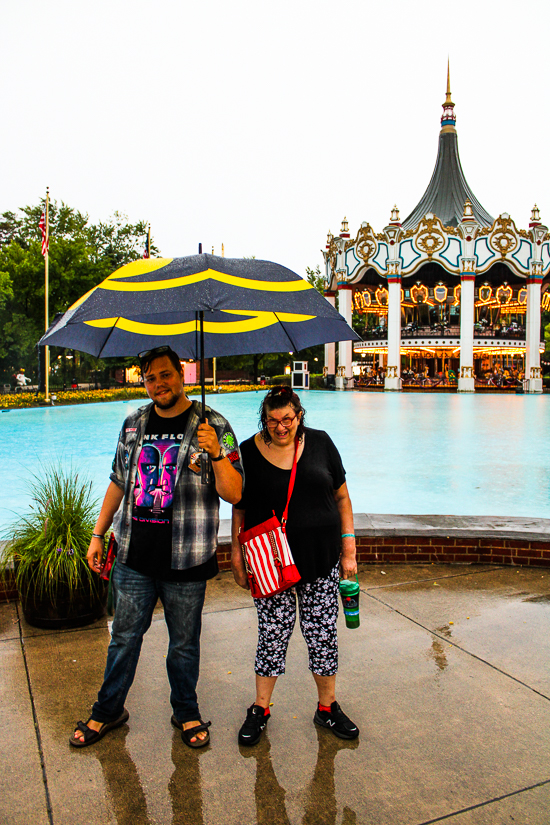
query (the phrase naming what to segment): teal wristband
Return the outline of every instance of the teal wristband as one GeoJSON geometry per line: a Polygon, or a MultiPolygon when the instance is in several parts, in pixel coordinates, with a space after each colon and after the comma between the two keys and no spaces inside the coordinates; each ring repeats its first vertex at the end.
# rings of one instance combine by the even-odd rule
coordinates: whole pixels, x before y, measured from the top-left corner
{"type": "Polygon", "coordinates": [[[355,534],[351,533],[347,533],[345,534],[341,534],[341,538],[350,537],[351,537],[355,538],[355,534]]]}

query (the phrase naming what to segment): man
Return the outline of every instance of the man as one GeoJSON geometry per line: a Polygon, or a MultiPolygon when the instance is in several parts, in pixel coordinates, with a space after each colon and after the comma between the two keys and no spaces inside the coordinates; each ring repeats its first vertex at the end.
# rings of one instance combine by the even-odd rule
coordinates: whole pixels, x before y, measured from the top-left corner
{"type": "Polygon", "coordinates": [[[79,722],[69,741],[74,747],[83,747],[98,741],[110,730],[125,723],[129,715],[123,706],[137,667],[143,637],[149,626],[158,596],[162,601],[170,639],[166,663],[171,690],[172,724],[182,731],[182,740],[191,747],[202,747],[209,742],[208,724],[201,721],[196,692],[199,670],[201,617],[207,580],[218,574],[216,554],[220,496],[231,504],[239,502],[242,492],[242,469],[239,449],[229,422],[218,413],[206,407],[208,423],[200,423],[200,405],[185,396],[181,360],[168,345],[139,354],[146,391],[153,402],[133,412],[123,423],[112,468],[111,478],[87,554],[90,569],[100,572],[106,532],[113,521],[118,544],[117,563],[114,570],[115,612],[103,683],[87,723],[79,722]],[[209,484],[202,484],[200,461],[204,451],[210,455],[212,470],[209,484]]]}
{"type": "Polygon", "coordinates": [[[27,384],[31,384],[31,380],[25,375],[25,369],[21,368],[19,373],[15,375],[16,389],[20,391],[25,388],[27,384]]]}

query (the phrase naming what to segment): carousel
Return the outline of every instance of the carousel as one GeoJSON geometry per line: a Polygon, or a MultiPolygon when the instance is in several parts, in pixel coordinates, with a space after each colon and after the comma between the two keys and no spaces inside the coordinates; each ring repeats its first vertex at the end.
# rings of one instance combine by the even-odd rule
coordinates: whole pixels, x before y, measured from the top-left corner
{"type": "Polygon", "coordinates": [[[379,234],[365,221],[352,239],[345,218],[339,236],[328,235],[325,254],[326,295],[351,325],[354,313],[363,339],[362,343],[343,342],[338,345],[325,346],[325,374],[335,376],[336,388],[370,387],[391,390],[436,388],[469,392],[485,389],[517,389],[532,393],[542,393],[540,358],[545,346],[540,312],[550,310],[550,233],[541,222],[537,205],[533,208],[528,229],[520,229],[506,212],[494,219],[477,200],[465,178],[459,158],[455,116],[448,75],[435,170],[423,197],[403,222],[394,206],[388,225],[379,234]]]}

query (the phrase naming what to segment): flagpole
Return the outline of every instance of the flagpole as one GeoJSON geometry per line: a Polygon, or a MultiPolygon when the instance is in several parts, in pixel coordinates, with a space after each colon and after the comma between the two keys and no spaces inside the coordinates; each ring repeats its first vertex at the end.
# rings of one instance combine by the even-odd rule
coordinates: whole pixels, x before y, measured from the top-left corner
{"type": "MultiPolygon", "coordinates": [[[[213,357],[213,390],[216,391],[217,387],[217,362],[216,357],[213,357]]],[[[222,242],[221,247],[221,256],[224,257],[224,245],[222,242]]]]}
{"type": "MultiPolygon", "coordinates": [[[[47,332],[49,325],[49,187],[47,187],[46,197],[45,218],[46,243],[45,260],[45,331],[47,332]]],[[[50,400],[49,395],[49,369],[50,365],[49,352],[49,346],[45,345],[45,400],[47,404],[50,400]]]]}

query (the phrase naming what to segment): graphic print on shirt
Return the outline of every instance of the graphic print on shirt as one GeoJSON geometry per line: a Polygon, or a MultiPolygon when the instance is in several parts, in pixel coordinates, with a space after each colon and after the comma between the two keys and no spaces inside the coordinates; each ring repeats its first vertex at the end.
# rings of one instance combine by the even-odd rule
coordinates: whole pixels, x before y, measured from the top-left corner
{"type": "Polygon", "coordinates": [[[136,481],[134,491],[134,509],[133,518],[141,522],[158,523],[170,523],[171,517],[171,508],[173,503],[177,469],[177,459],[180,443],[183,438],[183,434],[161,436],[152,434],[144,436],[144,442],[137,463],[136,481]]]}

